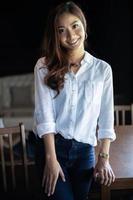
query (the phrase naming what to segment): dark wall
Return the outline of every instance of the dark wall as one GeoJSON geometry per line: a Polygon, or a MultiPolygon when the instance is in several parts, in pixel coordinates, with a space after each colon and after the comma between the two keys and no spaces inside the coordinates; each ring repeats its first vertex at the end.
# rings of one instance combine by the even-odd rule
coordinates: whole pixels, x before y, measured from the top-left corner
{"type": "MultiPolygon", "coordinates": [[[[113,70],[114,84],[114,88],[115,96],[119,96],[124,95],[127,100],[132,101],[133,97],[132,84],[132,58],[131,51],[132,53],[131,26],[131,4],[129,0],[78,0],[77,3],[81,6],[85,13],[90,30],[90,34],[88,36],[88,50],[94,55],[100,58],[105,60],[111,64],[113,70]]],[[[16,74],[33,72],[34,65],[39,56],[41,43],[43,38],[43,34],[47,17],[48,11],[60,2],[62,2],[61,0],[55,1],[49,0],[49,5],[47,5],[45,1],[38,0],[38,1],[30,3],[18,1],[17,3],[9,2],[4,4],[0,8],[0,25],[1,29],[0,34],[0,77],[8,75],[16,74]]]]}

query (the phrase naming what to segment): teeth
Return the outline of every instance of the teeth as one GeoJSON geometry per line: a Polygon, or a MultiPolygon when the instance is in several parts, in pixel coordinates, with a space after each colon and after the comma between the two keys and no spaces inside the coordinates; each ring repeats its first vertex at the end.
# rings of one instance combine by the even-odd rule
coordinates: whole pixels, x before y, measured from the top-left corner
{"type": "Polygon", "coordinates": [[[76,40],[73,42],[68,44],[72,45],[76,43],[77,43],[78,40],[76,40]]]}
{"type": "Polygon", "coordinates": [[[72,44],[73,44],[77,42],[77,40],[71,43],[72,44]]]}

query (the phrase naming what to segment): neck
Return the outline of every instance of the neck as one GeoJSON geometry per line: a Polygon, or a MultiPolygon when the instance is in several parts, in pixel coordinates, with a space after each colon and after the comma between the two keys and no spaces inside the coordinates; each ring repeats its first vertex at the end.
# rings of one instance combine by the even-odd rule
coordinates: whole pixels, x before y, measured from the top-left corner
{"type": "Polygon", "coordinates": [[[68,56],[69,58],[70,63],[80,63],[84,56],[84,49],[81,50],[79,51],[80,50],[76,51],[77,50],[69,52],[68,56]]]}

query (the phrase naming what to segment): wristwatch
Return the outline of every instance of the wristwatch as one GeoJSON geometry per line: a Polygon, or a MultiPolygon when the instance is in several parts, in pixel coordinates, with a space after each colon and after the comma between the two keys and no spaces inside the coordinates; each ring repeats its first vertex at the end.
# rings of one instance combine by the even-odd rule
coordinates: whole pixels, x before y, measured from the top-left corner
{"type": "Polygon", "coordinates": [[[99,155],[99,157],[106,159],[110,158],[109,157],[109,154],[102,152],[100,152],[99,155]]]}

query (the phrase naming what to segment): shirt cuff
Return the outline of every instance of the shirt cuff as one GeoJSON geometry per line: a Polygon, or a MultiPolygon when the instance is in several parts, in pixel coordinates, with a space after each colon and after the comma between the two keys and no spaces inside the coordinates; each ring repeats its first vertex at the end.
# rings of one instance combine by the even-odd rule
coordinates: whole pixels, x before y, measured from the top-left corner
{"type": "Polygon", "coordinates": [[[42,124],[38,124],[36,127],[37,134],[40,138],[44,135],[50,133],[55,133],[56,135],[56,124],[54,123],[40,123],[42,124]]]}
{"type": "Polygon", "coordinates": [[[102,130],[98,130],[98,140],[105,139],[106,138],[108,138],[112,141],[111,142],[115,140],[116,138],[116,134],[114,130],[115,129],[100,129],[102,130]]]}

